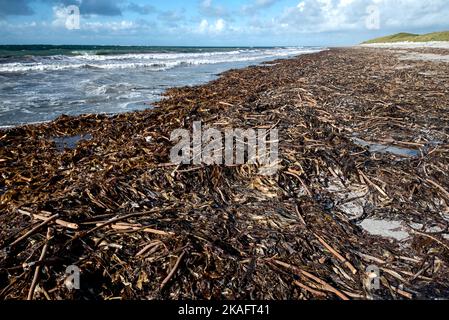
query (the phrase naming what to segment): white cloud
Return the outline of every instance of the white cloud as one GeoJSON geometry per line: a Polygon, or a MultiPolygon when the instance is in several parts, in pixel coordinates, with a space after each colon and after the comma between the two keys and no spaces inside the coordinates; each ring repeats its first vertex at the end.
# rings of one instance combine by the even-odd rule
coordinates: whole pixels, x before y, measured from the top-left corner
{"type": "Polygon", "coordinates": [[[215,24],[214,29],[217,32],[221,32],[225,29],[226,25],[225,21],[222,19],[218,19],[215,24]]]}
{"type": "MultiPolygon", "coordinates": [[[[103,22],[97,21],[91,21],[84,19],[81,24],[81,29],[84,30],[96,32],[105,31],[119,31],[136,29],[147,27],[142,24],[132,21],[124,20],[103,22]]],[[[66,28],[66,23],[68,16],[67,8],[63,6],[54,6],[53,9],[53,17],[52,26],[58,28],[66,28]]]]}
{"type": "MultiPolygon", "coordinates": [[[[292,27],[291,31],[302,32],[323,32],[361,30],[366,30],[367,8],[374,5],[378,8],[380,15],[380,29],[395,29],[402,28],[406,31],[412,29],[441,26],[441,28],[448,28],[449,7],[446,0],[430,0],[426,1],[410,0],[301,0],[296,6],[286,8],[282,14],[274,18],[275,24],[279,25],[286,24],[292,27]]],[[[267,20],[266,25],[270,24],[267,20]]]]}
{"type": "Polygon", "coordinates": [[[253,2],[252,3],[248,5],[244,5],[241,9],[244,14],[253,15],[257,14],[260,10],[271,7],[272,6],[278,2],[280,1],[278,0],[253,0],[253,2]]]}
{"type": "MultiPolygon", "coordinates": [[[[294,0],[290,1],[272,0],[245,0],[246,7],[234,1],[226,2],[222,0],[196,0],[194,4],[196,11],[184,4],[175,10],[163,11],[159,5],[152,7],[135,6],[131,15],[128,7],[122,5],[123,15],[108,16],[93,14],[81,16],[81,31],[70,31],[65,28],[67,14],[61,5],[53,6],[53,16],[48,20],[39,21],[40,16],[14,21],[15,17],[0,17],[0,24],[9,41],[23,38],[27,35],[41,39],[51,39],[59,35],[69,35],[75,39],[84,36],[94,39],[122,36],[126,44],[129,35],[137,35],[136,40],[149,39],[159,39],[172,44],[194,42],[208,43],[213,38],[216,44],[228,45],[230,40],[240,44],[248,43],[254,45],[284,42],[299,43],[309,40],[325,43],[333,40],[348,43],[370,37],[372,31],[367,27],[368,7],[374,5],[379,9],[380,19],[380,29],[376,34],[386,34],[403,31],[421,33],[449,29],[449,6],[447,0],[294,0]],[[153,14],[145,20],[136,17],[135,11],[153,14]]],[[[46,0],[47,6],[51,6],[57,3],[70,3],[77,0],[46,0]]],[[[123,0],[124,3],[140,3],[133,0],[123,0]]],[[[89,0],[91,4],[97,1],[89,0]]]]}
{"type": "Polygon", "coordinates": [[[53,18],[52,25],[56,27],[64,27],[66,23],[67,19],[67,11],[66,7],[59,5],[60,6],[55,6],[51,9],[53,9],[53,18]]]}
{"type": "Polygon", "coordinates": [[[212,24],[211,25],[207,19],[203,19],[200,23],[197,29],[198,33],[220,33],[224,31],[227,27],[226,21],[224,19],[220,18],[215,21],[216,22],[212,24]]]}
{"type": "Polygon", "coordinates": [[[201,33],[205,33],[209,29],[209,25],[208,20],[204,19],[200,22],[199,28],[198,26],[198,31],[201,33]]]}
{"type": "Polygon", "coordinates": [[[221,17],[226,16],[229,14],[228,10],[224,7],[223,6],[215,5],[212,0],[201,0],[200,5],[200,11],[203,15],[207,16],[216,17],[221,17]]]}
{"type": "Polygon", "coordinates": [[[97,32],[98,31],[121,31],[126,30],[139,29],[141,25],[137,25],[135,22],[131,21],[124,20],[120,21],[108,22],[87,22],[82,25],[82,29],[85,30],[89,30],[97,32]]]}

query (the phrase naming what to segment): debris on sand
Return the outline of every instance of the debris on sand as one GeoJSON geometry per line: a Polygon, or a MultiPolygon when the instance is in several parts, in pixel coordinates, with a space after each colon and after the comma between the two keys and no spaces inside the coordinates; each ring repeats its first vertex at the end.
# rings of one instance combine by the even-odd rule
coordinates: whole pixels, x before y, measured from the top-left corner
{"type": "Polygon", "coordinates": [[[93,115],[60,118],[50,123],[12,128],[0,132],[0,299],[400,299],[449,297],[449,244],[447,239],[449,207],[449,64],[428,61],[400,61],[397,53],[378,49],[358,48],[330,50],[225,73],[218,79],[206,85],[169,90],[156,109],[113,116],[93,115]],[[179,128],[190,129],[194,120],[219,129],[273,127],[279,128],[281,168],[275,176],[259,176],[256,165],[223,166],[187,165],[170,165],[170,133],[179,128]],[[411,229],[407,238],[396,239],[369,234],[360,225],[368,219],[379,221],[400,221],[403,226],[421,226],[411,229]],[[81,273],[80,290],[69,290],[66,285],[66,268],[77,266],[81,273]],[[374,265],[380,269],[381,289],[373,290],[367,281],[367,271],[374,265]],[[372,150],[377,145],[388,146],[386,150],[372,150]],[[368,144],[356,143],[354,136],[368,144]],[[410,68],[396,68],[406,63],[410,68]]]}

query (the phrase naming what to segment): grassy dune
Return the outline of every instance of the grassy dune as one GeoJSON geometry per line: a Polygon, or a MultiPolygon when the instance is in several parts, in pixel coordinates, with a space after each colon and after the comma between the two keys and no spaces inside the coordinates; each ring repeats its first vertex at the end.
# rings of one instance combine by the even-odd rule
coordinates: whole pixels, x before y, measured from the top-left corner
{"type": "Polygon", "coordinates": [[[400,33],[388,36],[378,38],[367,41],[362,44],[382,43],[406,42],[419,42],[442,41],[449,41],[449,31],[445,31],[443,32],[438,32],[421,35],[417,34],[405,33],[400,33]]]}

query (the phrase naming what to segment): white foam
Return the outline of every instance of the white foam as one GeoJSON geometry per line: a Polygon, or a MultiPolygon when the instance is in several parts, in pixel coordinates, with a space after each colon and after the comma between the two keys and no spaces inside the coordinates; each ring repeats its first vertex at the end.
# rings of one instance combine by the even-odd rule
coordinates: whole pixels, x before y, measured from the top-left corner
{"type": "Polygon", "coordinates": [[[104,56],[92,55],[82,55],[73,57],[59,56],[40,58],[39,62],[8,63],[0,64],[0,73],[17,73],[34,72],[57,71],[86,68],[94,68],[110,70],[115,69],[131,69],[144,68],[153,71],[163,71],[185,65],[197,65],[212,64],[232,62],[243,62],[292,56],[317,51],[318,50],[299,48],[285,48],[281,49],[256,49],[238,50],[226,52],[186,53],[166,53],[144,54],[129,54],[104,56]]]}

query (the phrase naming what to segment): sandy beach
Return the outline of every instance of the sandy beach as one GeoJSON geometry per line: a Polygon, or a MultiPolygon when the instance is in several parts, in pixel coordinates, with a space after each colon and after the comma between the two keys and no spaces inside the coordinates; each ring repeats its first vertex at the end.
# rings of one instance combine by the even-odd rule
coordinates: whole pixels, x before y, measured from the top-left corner
{"type": "Polygon", "coordinates": [[[401,42],[379,43],[363,44],[359,47],[371,48],[375,48],[404,49],[417,49],[428,48],[445,49],[449,49],[449,41],[430,41],[428,42],[401,42]]]}
{"type": "Polygon", "coordinates": [[[123,299],[344,299],[394,299],[447,298],[449,294],[449,177],[449,48],[431,47],[381,48],[359,47],[329,50],[227,72],[205,85],[168,90],[155,109],[112,116],[101,115],[63,116],[50,123],[0,130],[0,299],[23,299],[29,295],[35,265],[46,271],[32,294],[37,299],[103,299],[117,297],[123,299]],[[190,129],[194,120],[215,128],[279,128],[280,168],[275,176],[260,176],[257,165],[219,166],[170,164],[170,133],[179,128],[190,129]],[[71,264],[82,270],[83,290],[69,291],[64,285],[64,272],[71,264]],[[380,271],[379,290],[371,291],[369,272],[373,266],[380,271]]]}

